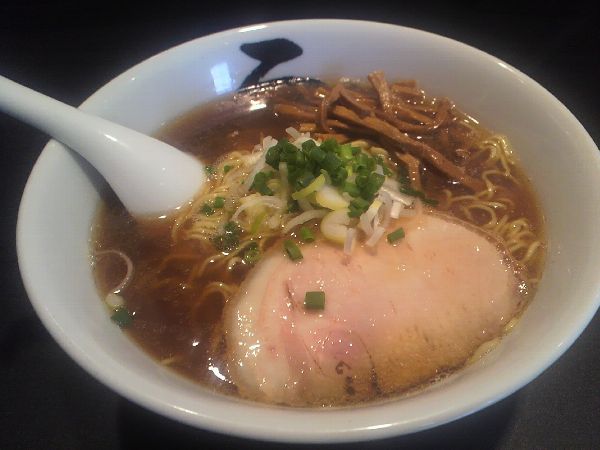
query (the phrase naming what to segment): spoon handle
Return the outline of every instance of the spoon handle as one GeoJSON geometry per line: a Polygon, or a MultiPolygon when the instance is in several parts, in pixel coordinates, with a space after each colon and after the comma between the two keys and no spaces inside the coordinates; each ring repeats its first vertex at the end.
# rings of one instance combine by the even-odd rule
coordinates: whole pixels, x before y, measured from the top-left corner
{"type": "Polygon", "coordinates": [[[99,171],[111,186],[128,210],[135,215],[156,214],[170,211],[180,206],[195,195],[205,180],[204,170],[198,160],[156,139],[96,116],[91,115],[0,76],[0,110],[45,132],[81,155],[99,171]]]}

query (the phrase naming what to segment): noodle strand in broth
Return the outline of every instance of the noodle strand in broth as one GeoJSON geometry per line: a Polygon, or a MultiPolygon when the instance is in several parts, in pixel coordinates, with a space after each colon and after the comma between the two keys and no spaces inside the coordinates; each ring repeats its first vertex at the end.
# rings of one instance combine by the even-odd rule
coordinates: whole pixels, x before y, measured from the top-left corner
{"type": "MultiPolygon", "coordinates": [[[[534,292],[542,272],[545,249],[543,218],[526,175],[522,173],[507,137],[489,131],[445,98],[428,97],[413,79],[389,83],[382,72],[372,72],[368,83],[343,79],[332,86],[283,86],[247,97],[228,97],[198,108],[162,129],[159,138],[199,157],[207,164],[208,182],[196,199],[175,216],[150,220],[133,220],[116,198],[108,194],[93,229],[94,269],[100,293],[105,296],[118,286],[125,305],[112,305],[114,321],[125,327],[132,338],[159,361],[190,378],[219,391],[263,401],[268,401],[244,386],[248,376],[231,367],[231,330],[227,324],[236,305],[245,305],[240,286],[249,289],[259,276],[254,272],[283,255],[282,239],[294,240],[301,255],[321,246],[338,248],[346,256],[340,257],[340,267],[351,267],[354,251],[366,258],[387,246],[414,239],[402,232],[392,233],[394,226],[413,230],[415,221],[434,227],[441,227],[438,216],[448,223],[474,231],[496,246],[506,265],[520,281],[518,311],[488,329],[495,330],[488,340],[474,342],[464,357],[446,361],[430,373],[422,367],[415,368],[415,378],[406,377],[406,385],[384,384],[384,370],[369,369],[382,379],[379,391],[398,394],[420,387],[465,364],[478,347],[501,337],[503,328],[522,311],[534,292]],[[118,252],[130,260],[135,270],[128,271],[126,283],[121,283],[124,275],[107,252],[118,252]],[[296,164],[290,153],[295,147],[303,162],[296,164]],[[273,154],[289,155],[274,161],[273,154]],[[329,215],[344,209],[348,214],[329,215]]],[[[315,405],[331,405],[378,399],[378,394],[361,394],[359,372],[351,372],[356,381],[343,391],[343,398],[315,397],[315,405]]],[[[295,266],[308,270],[312,262],[306,258],[295,266]]],[[[292,397],[281,398],[281,403],[298,404],[292,397]]]]}

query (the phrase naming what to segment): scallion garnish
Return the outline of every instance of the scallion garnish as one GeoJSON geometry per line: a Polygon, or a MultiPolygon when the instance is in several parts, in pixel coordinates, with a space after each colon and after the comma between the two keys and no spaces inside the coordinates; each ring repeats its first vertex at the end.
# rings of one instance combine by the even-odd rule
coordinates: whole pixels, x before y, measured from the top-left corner
{"type": "MultiPolygon", "coordinates": [[[[309,154],[309,159],[317,163],[322,163],[326,156],[325,150],[324,152],[322,149],[315,145],[310,149],[309,154]]],[[[314,144],[314,141],[306,141],[309,142],[313,142],[314,144]]],[[[304,148],[304,145],[306,142],[303,145],[304,148]]]]}
{"type": "Polygon", "coordinates": [[[269,196],[273,195],[273,191],[267,186],[267,183],[271,177],[271,175],[264,172],[260,172],[255,175],[252,185],[249,188],[258,192],[262,195],[266,195],[269,196]]]}
{"type": "Polygon", "coordinates": [[[343,165],[342,160],[333,153],[327,153],[324,159],[321,164],[323,168],[323,169],[327,170],[330,174],[333,174],[336,170],[337,169],[343,165]]]}
{"type": "Polygon", "coordinates": [[[405,237],[405,233],[403,229],[404,228],[398,228],[398,229],[392,232],[387,235],[387,239],[388,243],[392,244],[405,237]]]}
{"type": "Polygon", "coordinates": [[[339,145],[337,153],[340,158],[345,161],[349,161],[353,159],[354,155],[353,150],[350,144],[345,144],[340,146],[339,145]]]}
{"type": "Polygon", "coordinates": [[[321,291],[310,291],[305,293],[304,305],[305,309],[316,310],[323,310],[325,305],[325,293],[321,291]]]}
{"type": "MultiPolygon", "coordinates": [[[[392,175],[381,156],[372,156],[358,148],[347,144],[341,145],[333,139],[327,139],[319,145],[314,140],[308,140],[302,143],[301,150],[286,140],[282,138],[278,143],[267,150],[266,163],[277,170],[282,162],[286,164],[289,185],[293,187],[292,198],[304,198],[308,192],[313,190],[311,184],[321,176],[325,177],[327,184],[339,187],[343,192],[347,192],[353,197],[361,197],[368,201],[372,201],[374,196],[381,187],[386,176],[375,172],[378,164],[382,166],[384,174],[392,175]],[[350,182],[346,180],[351,174],[355,178],[350,182]]],[[[259,173],[253,181],[252,188],[263,195],[271,195],[266,184],[267,178],[259,173]]],[[[353,217],[357,216],[358,212],[363,209],[356,207],[353,217]]]]}
{"type": "Polygon", "coordinates": [[[231,221],[224,224],[224,233],[214,236],[211,240],[216,249],[222,252],[226,252],[228,253],[238,248],[240,244],[240,239],[241,229],[235,222],[231,221]]]}
{"type": "Polygon", "coordinates": [[[224,231],[227,233],[235,233],[239,234],[240,233],[240,229],[239,225],[236,222],[232,221],[228,221],[224,226],[224,231]]]}
{"type": "Polygon", "coordinates": [[[116,323],[119,327],[124,328],[128,327],[133,321],[133,316],[126,307],[118,307],[111,316],[111,320],[116,323]]]}
{"type": "Polygon", "coordinates": [[[351,217],[358,217],[367,211],[371,203],[367,200],[361,197],[357,197],[350,202],[349,210],[348,215],[351,217]]]}
{"type": "Polygon", "coordinates": [[[300,237],[304,242],[309,243],[314,241],[315,239],[314,233],[308,227],[304,226],[300,228],[300,237]]]}
{"type": "Polygon", "coordinates": [[[343,185],[343,192],[347,192],[350,196],[355,197],[361,196],[360,195],[360,191],[356,184],[349,182],[346,181],[343,185]]]}
{"type": "Polygon", "coordinates": [[[371,172],[367,178],[366,184],[362,191],[364,196],[368,198],[372,198],[379,190],[383,184],[385,180],[385,176],[381,174],[375,172],[371,172]]]}
{"type": "Polygon", "coordinates": [[[349,175],[348,170],[344,167],[338,167],[331,175],[331,180],[333,185],[337,186],[341,186],[345,182],[349,175]]]}
{"type": "Polygon", "coordinates": [[[218,196],[214,199],[213,206],[214,208],[218,209],[223,208],[225,203],[225,199],[222,197],[218,196]]]}
{"type": "Polygon", "coordinates": [[[200,210],[204,215],[208,216],[213,215],[215,211],[214,210],[212,206],[208,203],[204,203],[201,208],[200,210]]]}
{"type": "Polygon", "coordinates": [[[226,174],[234,167],[231,165],[226,165],[223,167],[223,171],[225,175],[226,174]]]}
{"type": "MultiPolygon", "coordinates": [[[[274,197],[269,199],[253,198],[257,205],[266,205],[270,208],[266,212],[261,208],[247,208],[244,233],[250,237],[256,236],[262,229],[267,214],[274,210],[277,216],[269,217],[269,225],[274,228],[285,223],[291,224],[287,232],[310,219],[293,222],[285,214],[315,211],[321,220],[321,229],[325,238],[340,243],[345,243],[343,232],[358,228],[365,232],[370,246],[376,244],[385,233],[385,228],[377,225],[376,220],[397,218],[398,205],[394,204],[395,195],[402,193],[419,198],[425,203],[435,205],[437,201],[426,197],[424,193],[411,187],[408,168],[402,164],[392,167],[377,149],[370,151],[362,145],[342,144],[333,139],[327,139],[320,144],[311,139],[298,140],[293,144],[283,138],[267,149],[265,156],[266,166],[243,183],[251,182],[250,190],[262,195],[274,197]],[[338,231],[324,232],[326,221],[331,226],[335,225],[338,231]],[[389,185],[392,176],[398,180],[398,187],[389,185]],[[334,222],[331,214],[337,214],[334,222]]],[[[315,241],[315,236],[311,227],[301,226],[297,232],[296,243],[288,239],[283,244],[286,253],[292,261],[302,260],[303,256],[297,244],[315,241]]],[[[240,246],[239,231],[213,236],[213,244],[224,252],[228,252],[240,246]]],[[[226,199],[218,197],[202,207],[202,211],[208,216],[225,206],[226,199]]],[[[386,235],[391,245],[404,237],[404,231],[399,229],[386,235]]],[[[245,248],[241,255],[244,260],[252,261],[254,253],[245,248]]],[[[223,172],[231,171],[232,166],[224,166],[223,172]]],[[[217,211],[220,219],[225,211],[217,211]]],[[[297,139],[297,134],[290,131],[290,135],[297,139]]]]}
{"type": "Polygon", "coordinates": [[[399,190],[399,192],[403,193],[407,195],[420,198],[423,202],[432,206],[437,206],[438,202],[437,200],[426,197],[425,193],[421,191],[412,188],[412,187],[405,185],[401,183],[399,190]]]}
{"type": "Polygon", "coordinates": [[[205,165],[205,170],[208,175],[212,175],[216,172],[215,171],[214,167],[207,165],[206,167],[205,165]]]}
{"type": "Polygon", "coordinates": [[[439,203],[439,201],[435,199],[424,197],[421,198],[423,202],[431,206],[437,206],[439,203]]]}
{"type": "Polygon", "coordinates": [[[316,179],[314,175],[309,171],[307,170],[303,170],[297,178],[296,183],[297,186],[303,189],[311,185],[314,180],[316,179]]]}
{"type": "Polygon", "coordinates": [[[385,176],[392,176],[393,173],[385,163],[385,162],[382,156],[378,155],[375,157],[377,164],[379,164],[382,168],[385,176]]]}
{"type": "Polygon", "coordinates": [[[252,265],[256,263],[260,257],[260,250],[258,244],[255,242],[251,242],[244,251],[243,258],[244,263],[252,265]]]}
{"type": "MultiPolygon", "coordinates": [[[[292,194],[292,199],[297,200],[305,198],[312,193],[317,191],[325,185],[326,179],[324,175],[322,174],[315,178],[309,172],[308,175],[310,177],[310,181],[307,180],[305,187],[297,191],[292,194]]],[[[304,183],[301,184],[304,185],[304,183]]]]}
{"type": "Polygon", "coordinates": [[[250,232],[250,234],[254,235],[257,234],[261,226],[262,225],[267,214],[268,213],[264,212],[263,213],[256,215],[256,216],[251,225],[250,232]]]}
{"type": "Polygon", "coordinates": [[[298,246],[291,240],[288,239],[284,241],[284,248],[289,258],[293,261],[297,261],[302,260],[303,256],[298,246]]]}

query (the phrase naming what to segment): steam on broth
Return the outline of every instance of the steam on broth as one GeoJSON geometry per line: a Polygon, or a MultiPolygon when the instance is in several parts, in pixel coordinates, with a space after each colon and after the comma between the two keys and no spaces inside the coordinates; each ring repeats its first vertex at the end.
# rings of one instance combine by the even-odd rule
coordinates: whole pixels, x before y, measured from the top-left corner
{"type": "Polygon", "coordinates": [[[462,367],[476,353],[501,337],[531,299],[541,275],[544,255],[543,219],[528,181],[517,165],[507,137],[490,132],[444,98],[430,98],[411,80],[388,84],[381,72],[373,72],[366,83],[345,81],[332,85],[292,85],[241,96],[223,98],[192,111],[160,131],[159,138],[199,157],[207,166],[210,182],[193,203],[175,216],[144,220],[131,218],[117,199],[107,194],[93,230],[94,267],[98,288],[119,325],[152,356],[185,376],[221,392],[258,401],[298,406],[341,405],[375,400],[413,390],[462,367]]]}

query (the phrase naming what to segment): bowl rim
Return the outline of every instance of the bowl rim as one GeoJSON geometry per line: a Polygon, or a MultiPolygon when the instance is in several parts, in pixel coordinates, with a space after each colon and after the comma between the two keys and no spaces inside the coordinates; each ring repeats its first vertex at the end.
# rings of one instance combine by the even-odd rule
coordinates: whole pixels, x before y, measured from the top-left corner
{"type": "MultiPolygon", "coordinates": [[[[52,140],[47,143],[35,164],[26,184],[19,208],[16,239],[19,267],[26,291],[37,314],[46,328],[66,353],[91,375],[122,396],[152,411],[192,426],[235,436],[262,440],[312,443],[362,441],[412,433],[448,423],[478,411],[516,392],[544,371],[564,353],[584,330],[600,306],[600,284],[596,284],[596,293],[590,295],[590,301],[581,306],[576,322],[578,326],[566,333],[560,344],[536,359],[527,372],[519,377],[518,382],[500,384],[483,395],[462,403],[460,408],[439,410],[405,423],[391,423],[374,426],[359,426],[351,424],[334,430],[328,429],[311,429],[311,435],[301,428],[275,429],[231,421],[223,417],[216,417],[187,410],[151,394],[136,389],[104,371],[89,355],[83,354],[74,342],[67,336],[48,310],[44,306],[44,299],[37,293],[36,282],[27,269],[34,262],[25,252],[27,238],[22,219],[24,212],[31,204],[31,183],[43,169],[49,148],[58,143],[52,140]]],[[[505,62],[476,48],[447,37],[419,29],[379,22],[341,19],[299,19],[247,25],[199,37],[172,47],[148,58],[116,76],[93,93],[79,106],[83,110],[93,110],[95,104],[112,88],[127,81],[138,72],[172,54],[203,42],[206,46],[231,34],[258,29],[300,25],[318,25],[353,26],[360,23],[364,26],[382,27],[404,32],[420,34],[430,39],[442,40],[447,44],[465,49],[477,57],[501,64],[556,106],[561,113],[571,118],[578,129],[579,136],[596,149],[596,157],[600,167],[600,155],[594,142],[577,118],[553,95],[531,78],[505,62]]],[[[323,421],[329,413],[341,410],[317,411],[313,410],[293,410],[292,415],[300,420],[308,414],[317,413],[323,421]]],[[[250,408],[264,408],[264,405],[253,404],[250,408]]],[[[355,409],[361,411],[379,404],[355,409]]],[[[277,414],[281,410],[272,408],[277,414]]]]}

